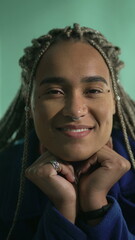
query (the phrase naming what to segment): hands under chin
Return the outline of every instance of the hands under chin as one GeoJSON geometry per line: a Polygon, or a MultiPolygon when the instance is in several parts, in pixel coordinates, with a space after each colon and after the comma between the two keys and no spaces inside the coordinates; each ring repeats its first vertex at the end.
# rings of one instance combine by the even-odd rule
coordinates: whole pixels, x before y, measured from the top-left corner
{"type": "MultiPolygon", "coordinates": [[[[97,153],[88,160],[89,168],[90,171],[92,170],[89,174],[89,172],[86,168],[81,170],[80,174],[82,174],[80,177],[79,192],[80,190],[80,204],[83,212],[84,211],[89,211],[98,209],[107,204],[107,200],[106,197],[108,192],[115,183],[129,170],[131,166],[128,160],[127,160],[106,145],[104,147],[100,149],[97,153]],[[91,169],[93,168],[94,169],[95,166],[95,170],[91,169]]],[[[88,165],[87,167],[88,170],[88,165]]]]}
{"type": "Polygon", "coordinates": [[[107,200],[106,197],[108,192],[113,185],[130,169],[130,163],[124,158],[109,147],[110,146],[105,145],[95,154],[87,160],[82,163],[79,167],[73,167],[71,164],[60,161],[61,169],[60,175],[58,174],[51,164],[47,163],[51,160],[57,159],[51,154],[47,151],[29,167],[26,171],[26,177],[32,181],[36,185],[46,194],[53,203],[58,210],[63,214],[63,216],[73,223],[75,223],[75,221],[78,211],[89,211],[98,209],[107,204],[107,200]],[[78,181],[76,183],[76,176],[78,177],[78,181]]]}
{"type": "Polygon", "coordinates": [[[63,215],[66,218],[73,223],[75,222],[76,214],[76,208],[77,196],[75,182],[75,177],[74,170],[73,166],[67,163],[62,162],[60,163],[61,169],[61,171],[59,175],[57,172],[49,162],[49,161],[54,160],[57,158],[47,151],[41,155],[31,166],[27,168],[25,174],[27,178],[33,182],[36,186],[40,188],[43,193],[45,193],[55,206],[63,215]]]}

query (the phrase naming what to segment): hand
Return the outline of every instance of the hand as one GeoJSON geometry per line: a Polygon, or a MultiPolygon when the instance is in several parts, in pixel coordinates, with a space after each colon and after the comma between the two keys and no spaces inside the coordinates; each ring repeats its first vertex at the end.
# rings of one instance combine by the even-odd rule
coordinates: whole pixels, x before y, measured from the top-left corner
{"type": "Polygon", "coordinates": [[[107,204],[107,201],[106,196],[108,192],[115,183],[129,170],[131,166],[128,160],[127,160],[116,152],[106,145],[105,146],[101,148],[98,152],[89,159],[87,161],[85,165],[81,170],[79,190],[80,202],[81,209],[84,211],[89,211],[101,208],[102,206],[107,204]],[[92,167],[97,167],[95,170],[90,173],[89,173],[88,169],[92,170],[92,167]]]}
{"type": "Polygon", "coordinates": [[[47,163],[48,161],[56,159],[56,158],[47,151],[28,168],[26,170],[26,177],[30,180],[42,190],[48,197],[53,203],[58,210],[70,221],[73,223],[75,222],[76,214],[76,195],[75,182],[74,171],[73,167],[69,164],[62,162],[60,162],[61,170],[61,175],[58,175],[56,171],[50,163],[47,163]]]}

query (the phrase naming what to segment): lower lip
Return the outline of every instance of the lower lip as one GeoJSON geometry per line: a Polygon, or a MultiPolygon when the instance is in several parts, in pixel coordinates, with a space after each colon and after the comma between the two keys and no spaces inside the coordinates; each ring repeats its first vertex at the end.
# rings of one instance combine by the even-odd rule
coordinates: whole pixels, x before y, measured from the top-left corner
{"type": "Polygon", "coordinates": [[[88,135],[93,129],[88,129],[88,130],[80,132],[65,131],[59,130],[60,132],[69,137],[79,139],[77,138],[82,138],[88,135]]]}

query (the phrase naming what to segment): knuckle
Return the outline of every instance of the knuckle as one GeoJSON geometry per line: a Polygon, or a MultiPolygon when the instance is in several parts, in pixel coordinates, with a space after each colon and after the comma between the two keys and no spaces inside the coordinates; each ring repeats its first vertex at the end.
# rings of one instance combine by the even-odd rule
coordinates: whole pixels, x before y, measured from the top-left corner
{"type": "Polygon", "coordinates": [[[116,159],[112,161],[111,160],[106,162],[106,169],[111,170],[119,169],[125,171],[125,172],[129,170],[131,167],[131,165],[129,161],[125,159],[121,158],[123,159],[116,159]]]}
{"type": "Polygon", "coordinates": [[[129,161],[125,159],[123,161],[123,158],[120,162],[119,160],[119,168],[126,172],[127,171],[131,168],[131,165],[129,161]]]}
{"type": "Polygon", "coordinates": [[[114,164],[111,163],[113,162],[107,162],[105,167],[107,167],[104,169],[109,170],[113,170],[114,168],[114,164]]]}
{"type": "Polygon", "coordinates": [[[45,174],[45,168],[43,166],[39,166],[36,170],[36,175],[39,177],[43,177],[45,174]]]}
{"type": "Polygon", "coordinates": [[[130,162],[126,160],[126,169],[127,171],[130,170],[131,166],[131,163],[130,162]]]}
{"type": "Polygon", "coordinates": [[[74,173],[74,167],[71,165],[69,165],[68,168],[69,172],[74,173]]]}
{"type": "Polygon", "coordinates": [[[45,174],[45,170],[43,166],[39,166],[33,167],[32,166],[30,167],[25,170],[25,176],[29,178],[32,178],[37,176],[38,177],[43,177],[45,174]]]}

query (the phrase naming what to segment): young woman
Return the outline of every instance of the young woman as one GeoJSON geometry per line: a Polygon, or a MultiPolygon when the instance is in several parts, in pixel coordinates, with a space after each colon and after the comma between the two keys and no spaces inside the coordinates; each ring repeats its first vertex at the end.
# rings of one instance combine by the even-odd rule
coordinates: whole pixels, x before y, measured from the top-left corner
{"type": "Polygon", "coordinates": [[[22,69],[22,83],[17,95],[1,122],[0,134],[1,138],[0,173],[1,194],[0,227],[1,239],[32,239],[55,240],[72,239],[76,240],[95,239],[99,240],[122,239],[135,239],[135,162],[134,158],[135,150],[135,104],[124,91],[118,80],[118,73],[123,64],[118,57],[120,50],[107,41],[102,34],[95,30],[74,24],[73,28],[69,27],[51,30],[48,34],[32,41],[32,46],[25,49],[25,53],[19,62],[22,69]]]}

